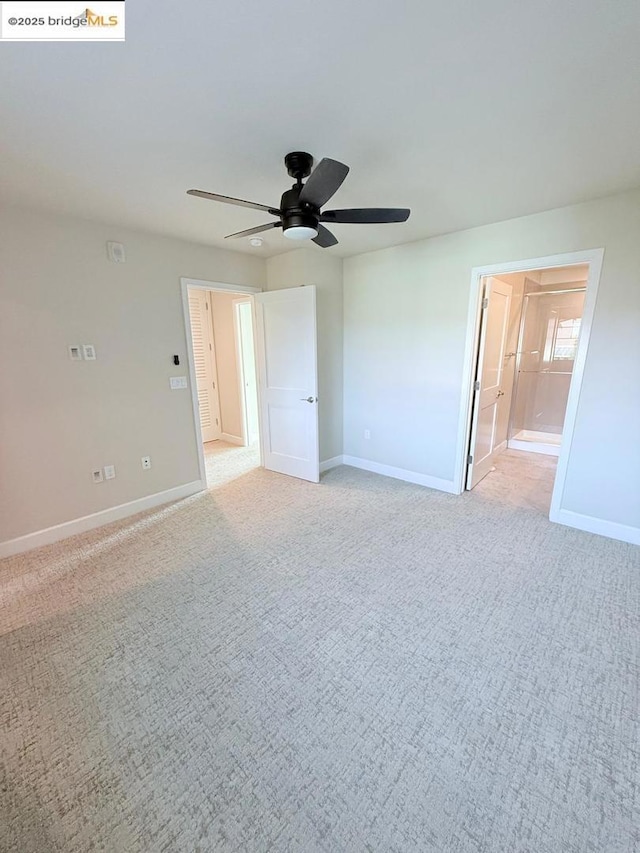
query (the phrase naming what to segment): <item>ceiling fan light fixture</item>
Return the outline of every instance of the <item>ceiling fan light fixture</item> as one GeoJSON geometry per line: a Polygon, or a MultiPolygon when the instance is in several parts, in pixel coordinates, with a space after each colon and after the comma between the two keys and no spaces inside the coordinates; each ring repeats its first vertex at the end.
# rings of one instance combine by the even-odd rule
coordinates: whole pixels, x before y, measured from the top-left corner
{"type": "Polygon", "coordinates": [[[283,230],[283,232],[285,237],[292,240],[304,240],[316,238],[318,232],[317,228],[303,225],[298,226],[292,226],[283,230]]]}

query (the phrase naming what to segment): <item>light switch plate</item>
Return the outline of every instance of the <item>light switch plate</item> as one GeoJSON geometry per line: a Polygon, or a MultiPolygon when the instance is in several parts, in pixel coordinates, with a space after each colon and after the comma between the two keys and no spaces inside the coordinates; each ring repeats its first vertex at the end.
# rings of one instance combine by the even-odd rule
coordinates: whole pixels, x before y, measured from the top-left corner
{"type": "Polygon", "coordinates": [[[103,471],[104,469],[104,479],[107,480],[114,479],[116,476],[115,465],[105,465],[103,471]]]}
{"type": "Polygon", "coordinates": [[[170,377],[170,386],[172,390],[183,389],[188,388],[186,376],[178,376],[176,377],[170,377]]]}
{"type": "Polygon", "coordinates": [[[71,345],[68,347],[69,357],[70,359],[76,361],[83,359],[82,350],[79,345],[71,345]]]}

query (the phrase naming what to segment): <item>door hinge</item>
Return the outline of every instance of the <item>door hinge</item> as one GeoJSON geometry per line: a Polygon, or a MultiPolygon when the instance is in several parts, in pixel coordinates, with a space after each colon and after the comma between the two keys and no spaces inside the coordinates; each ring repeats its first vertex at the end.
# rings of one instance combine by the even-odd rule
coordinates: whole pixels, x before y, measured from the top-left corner
{"type": "Polygon", "coordinates": [[[219,421],[217,417],[215,420],[217,426],[218,424],[219,426],[219,421]]]}
{"type": "Polygon", "coordinates": [[[488,307],[489,302],[488,298],[483,298],[482,303],[482,310],[486,310],[488,307]]]}
{"type": "Polygon", "coordinates": [[[209,350],[212,351],[212,345],[213,344],[209,343],[209,350]]]}
{"type": "Polygon", "coordinates": [[[214,390],[216,387],[215,381],[211,383],[214,390]]]}
{"type": "Polygon", "coordinates": [[[206,310],[209,310],[209,305],[208,301],[205,301],[206,310]]]}
{"type": "Polygon", "coordinates": [[[473,462],[473,457],[470,453],[467,458],[467,464],[472,464],[473,462]]]}
{"type": "Polygon", "coordinates": [[[478,391],[479,389],[480,391],[480,381],[478,380],[476,380],[474,384],[474,390],[478,391]]]}

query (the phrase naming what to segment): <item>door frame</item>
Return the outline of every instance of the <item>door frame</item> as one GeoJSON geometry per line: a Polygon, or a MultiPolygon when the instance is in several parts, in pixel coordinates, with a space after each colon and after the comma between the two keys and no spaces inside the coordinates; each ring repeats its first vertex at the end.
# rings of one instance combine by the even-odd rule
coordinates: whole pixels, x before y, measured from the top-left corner
{"type": "MultiPolygon", "coordinates": [[[[234,326],[236,350],[236,356],[238,367],[238,373],[239,395],[242,412],[242,424],[241,435],[244,446],[248,446],[249,442],[249,432],[247,408],[247,397],[245,384],[246,380],[245,367],[245,358],[242,340],[240,309],[240,305],[249,303],[251,307],[252,330],[252,335],[255,341],[255,322],[253,300],[241,297],[233,301],[234,326]]],[[[257,382],[257,364],[254,352],[254,368],[256,371],[256,384],[257,382]]],[[[257,401],[258,416],[259,418],[259,401],[257,401]]]]}
{"type": "MultiPolygon", "coordinates": [[[[200,480],[206,485],[206,471],[197,395],[195,368],[188,298],[188,289],[195,289],[236,293],[240,295],[247,296],[262,292],[262,288],[245,285],[240,285],[181,277],[180,281],[184,328],[191,395],[194,429],[194,435],[197,445],[199,464],[200,480]]],[[[260,462],[262,466],[262,449],[260,462]]]]}
{"type": "Polygon", "coordinates": [[[585,365],[604,256],[604,248],[593,249],[475,267],[471,270],[471,281],[464,360],[464,369],[457,434],[457,446],[454,481],[458,494],[464,493],[467,470],[466,461],[469,447],[474,380],[478,357],[482,294],[482,279],[486,276],[495,276],[532,270],[588,264],[589,270],[586,286],[584,309],[577,351],[569,391],[562,438],[549,515],[550,521],[559,521],[567,471],[569,462],[585,365]]]}

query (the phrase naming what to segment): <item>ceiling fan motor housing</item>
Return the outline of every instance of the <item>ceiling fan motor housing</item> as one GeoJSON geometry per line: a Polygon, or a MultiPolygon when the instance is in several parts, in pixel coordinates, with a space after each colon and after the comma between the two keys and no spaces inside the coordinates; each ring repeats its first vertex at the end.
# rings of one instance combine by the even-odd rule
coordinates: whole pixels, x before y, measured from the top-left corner
{"type": "Polygon", "coordinates": [[[320,211],[307,203],[300,203],[299,198],[302,187],[299,185],[294,185],[291,189],[285,192],[282,196],[280,206],[282,213],[282,225],[284,230],[295,227],[305,227],[317,230],[319,221],[320,211]]]}

